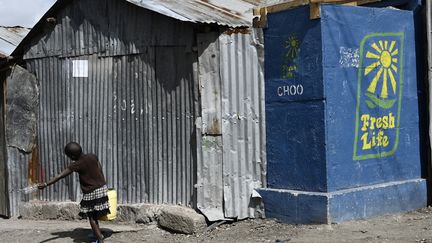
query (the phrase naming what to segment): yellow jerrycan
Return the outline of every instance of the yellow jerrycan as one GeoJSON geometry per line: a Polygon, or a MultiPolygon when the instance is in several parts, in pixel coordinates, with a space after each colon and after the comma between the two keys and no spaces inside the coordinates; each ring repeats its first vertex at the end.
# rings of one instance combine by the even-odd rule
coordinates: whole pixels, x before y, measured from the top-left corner
{"type": "Polygon", "coordinates": [[[110,213],[106,215],[101,217],[99,220],[106,221],[110,221],[116,219],[117,213],[117,194],[115,189],[111,188],[109,190],[108,188],[108,193],[109,207],[110,213]]]}

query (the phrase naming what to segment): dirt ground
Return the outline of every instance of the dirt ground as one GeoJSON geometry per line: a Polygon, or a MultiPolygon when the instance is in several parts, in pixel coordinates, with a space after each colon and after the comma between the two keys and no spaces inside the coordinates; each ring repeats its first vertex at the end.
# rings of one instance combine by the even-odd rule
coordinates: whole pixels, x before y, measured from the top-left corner
{"type": "MultiPolygon", "coordinates": [[[[402,243],[413,242],[432,242],[432,208],[426,208],[417,211],[401,214],[384,216],[367,220],[360,220],[328,225],[292,225],[282,224],[272,220],[264,220],[260,219],[240,221],[215,227],[209,227],[206,232],[195,235],[186,235],[171,233],[158,228],[156,224],[117,224],[101,222],[106,242],[197,242],[320,242],[398,242],[402,243]]],[[[0,242],[91,242],[91,232],[86,221],[35,221],[15,219],[0,219],[0,242]]]]}

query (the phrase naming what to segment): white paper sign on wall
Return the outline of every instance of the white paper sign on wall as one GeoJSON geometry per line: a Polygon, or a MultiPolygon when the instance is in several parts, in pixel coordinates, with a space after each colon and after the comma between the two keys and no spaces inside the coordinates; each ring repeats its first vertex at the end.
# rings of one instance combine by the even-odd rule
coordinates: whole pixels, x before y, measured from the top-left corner
{"type": "Polygon", "coordinates": [[[72,76],[75,77],[83,77],[87,78],[88,76],[88,60],[73,60],[72,63],[72,71],[73,69],[72,76]]]}

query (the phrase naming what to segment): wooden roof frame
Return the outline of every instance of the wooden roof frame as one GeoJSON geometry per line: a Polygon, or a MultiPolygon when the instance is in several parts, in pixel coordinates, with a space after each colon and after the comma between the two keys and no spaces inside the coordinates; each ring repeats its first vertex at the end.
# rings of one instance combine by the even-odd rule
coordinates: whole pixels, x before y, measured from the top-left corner
{"type": "Polygon", "coordinates": [[[316,19],[320,18],[320,8],[321,4],[340,4],[356,6],[362,5],[370,3],[378,2],[382,0],[292,0],[286,2],[264,7],[256,8],[253,11],[254,18],[253,23],[254,27],[261,28],[267,28],[267,13],[273,13],[295,8],[306,5],[310,5],[310,19],[316,19]]]}

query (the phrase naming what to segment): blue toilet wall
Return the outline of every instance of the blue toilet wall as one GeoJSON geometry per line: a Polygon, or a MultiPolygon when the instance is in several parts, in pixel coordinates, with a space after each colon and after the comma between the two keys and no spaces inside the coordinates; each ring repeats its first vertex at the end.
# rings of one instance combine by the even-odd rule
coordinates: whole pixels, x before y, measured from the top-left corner
{"type": "MultiPolygon", "coordinates": [[[[419,178],[421,173],[419,151],[418,112],[416,67],[413,15],[411,11],[394,10],[382,8],[364,8],[336,5],[324,5],[322,9],[322,27],[324,78],[327,106],[326,115],[327,155],[328,191],[332,191],[385,182],[419,178]],[[365,75],[365,69],[375,58],[366,58],[367,53],[378,53],[371,46],[375,42],[380,50],[379,41],[387,41],[390,49],[390,42],[395,41],[394,49],[405,50],[393,57],[398,59],[399,63],[394,63],[398,72],[393,71],[396,82],[397,94],[393,94],[396,102],[392,108],[369,108],[365,103],[366,99],[364,93],[372,79],[378,75],[380,65],[369,73],[369,77],[365,75]],[[386,130],[382,129],[389,137],[390,143],[387,147],[377,147],[373,149],[361,151],[362,143],[360,138],[364,133],[361,129],[362,122],[358,116],[357,156],[354,156],[357,102],[359,102],[359,116],[366,114],[377,117],[383,116],[392,113],[395,118],[395,128],[386,130]],[[350,64],[342,63],[346,59],[342,50],[349,50],[353,53],[357,53],[359,62],[350,64]],[[375,154],[381,154],[375,158],[364,158],[375,154]],[[363,60],[360,72],[358,67],[363,60]],[[361,46],[363,40],[363,52],[361,46]]],[[[377,91],[381,90],[384,77],[383,71],[377,85],[377,91]]],[[[387,77],[389,97],[392,91],[390,77],[389,73],[387,77]]],[[[366,131],[370,136],[373,132],[377,133],[378,129],[366,131]]]]}

